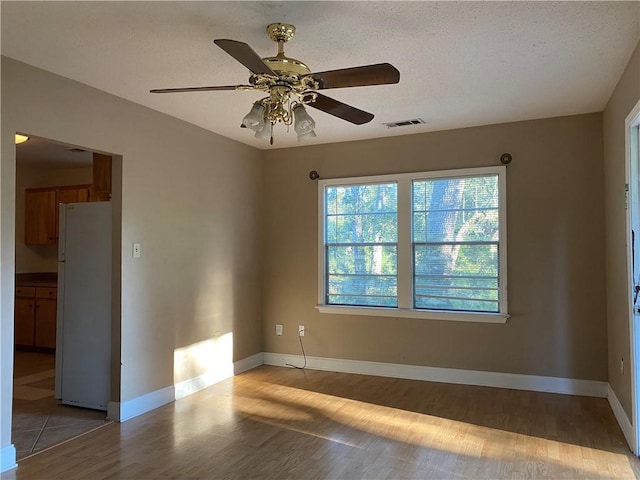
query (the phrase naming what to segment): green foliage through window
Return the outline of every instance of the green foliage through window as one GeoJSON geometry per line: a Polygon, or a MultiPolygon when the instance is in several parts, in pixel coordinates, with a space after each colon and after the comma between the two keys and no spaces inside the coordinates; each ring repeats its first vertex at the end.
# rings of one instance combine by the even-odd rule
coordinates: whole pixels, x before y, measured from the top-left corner
{"type": "Polygon", "coordinates": [[[326,269],[326,304],[347,305],[397,307],[397,183],[378,184],[335,186],[327,187],[325,191],[326,225],[325,253],[326,269]]]}
{"type": "Polygon", "coordinates": [[[413,181],[413,206],[414,308],[422,309],[487,312],[499,312],[499,244],[498,175],[475,177],[447,178],[413,181]]]}
{"type": "Polygon", "coordinates": [[[488,168],[363,178],[361,183],[350,183],[349,179],[338,185],[330,181],[322,187],[323,216],[321,224],[324,237],[323,250],[322,302],[326,305],[397,308],[449,312],[506,313],[506,293],[501,276],[506,272],[503,255],[504,232],[500,232],[504,193],[500,191],[504,167],[488,168]],[[399,293],[398,271],[405,276],[399,293]],[[399,232],[399,211],[403,230],[399,232]]]}

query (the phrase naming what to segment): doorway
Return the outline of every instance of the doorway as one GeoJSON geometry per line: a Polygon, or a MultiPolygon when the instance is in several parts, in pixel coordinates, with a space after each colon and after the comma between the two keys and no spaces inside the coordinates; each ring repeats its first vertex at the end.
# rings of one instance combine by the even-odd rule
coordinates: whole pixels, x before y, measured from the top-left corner
{"type": "MultiPolygon", "coordinates": [[[[86,409],[64,405],[56,399],[56,353],[60,354],[59,341],[56,337],[56,297],[58,274],[57,216],[49,223],[32,220],[39,217],[40,210],[53,208],[57,215],[57,203],[88,202],[92,200],[108,201],[100,175],[105,176],[104,163],[106,157],[111,164],[112,156],[31,136],[28,141],[16,145],[15,273],[16,277],[14,370],[13,374],[12,429],[11,435],[18,461],[74,437],[109,423],[105,411],[86,409]]],[[[120,371],[112,369],[114,364],[119,365],[119,317],[113,316],[111,328],[113,341],[107,348],[111,355],[110,401],[118,398],[120,371]]],[[[120,175],[112,175],[110,167],[108,175],[109,187],[116,178],[112,240],[120,237],[120,175]]],[[[112,267],[113,285],[112,306],[119,297],[119,269],[112,267]]],[[[119,264],[120,249],[114,240],[112,252],[113,264],[119,264]]],[[[121,163],[121,157],[114,156],[113,161],[121,163]]],[[[117,163],[115,172],[122,171],[117,163]]]]}
{"type": "Polygon", "coordinates": [[[632,422],[633,428],[633,449],[636,456],[640,455],[640,427],[638,423],[640,412],[640,296],[640,101],[626,118],[625,127],[627,198],[627,238],[629,239],[627,252],[628,258],[628,279],[631,355],[632,422]]]}

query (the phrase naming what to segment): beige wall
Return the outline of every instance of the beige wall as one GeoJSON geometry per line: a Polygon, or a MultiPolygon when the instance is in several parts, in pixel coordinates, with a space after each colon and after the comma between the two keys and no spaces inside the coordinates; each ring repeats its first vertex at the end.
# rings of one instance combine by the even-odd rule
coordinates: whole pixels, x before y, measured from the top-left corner
{"type": "Polygon", "coordinates": [[[306,324],[305,349],[312,356],[607,381],[607,352],[605,312],[602,135],[601,113],[363,141],[265,152],[265,248],[263,293],[264,303],[264,351],[300,354],[295,326],[306,324]],[[509,309],[511,317],[506,324],[480,324],[412,319],[321,314],[314,308],[317,302],[317,183],[309,180],[308,171],[316,170],[325,178],[497,165],[502,152],[510,152],[515,160],[507,168],[509,309]],[[284,323],[285,336],[275,337],[275,323],[284,323]]]}
{"type": "Polygon", "coordinates": [[[620,360],[624,359],[626,365],[630,365],[629,306],[627,284],[626,219],[625,200],[625,119],[640,99],[640,42],[634,52],[608,103],[603,115],[604,161],[605,173],[606,253],[607,318],[608,322],[608,374],[609,382],[629,418],[632,419],[630,369],[627,368],[623,375],[620,371],[620,360]]]}
{"type": "MultiPolygon", "coordinates": [[[[212,363],[221,359],[215,355],[197,357],[174,378],[174,352],[218,337],[232,340],[233,353],[223,361],[239,360],[261,351],[261,232],[259,228],[262,170],[259,151],[181,121],[75,82],[3,57],[1,67],[2,90],[0,224],[1,304],[0,449],[10,445],[11,409],[15,219],[15,149],[12,141],[14,132],[18,131],[95,151],[122,156],[122,199],[121,400],[126,401],[166,387],[215,367],[212,363]],[[131,242],[141,242],[142,258],[131,259],[131,242]]],[[[216,341],[208,344],[216,354],[216,341]]]]}
{"type": "MultiPolygon", "coordinates": [[[[299,354],[295,325],[306,324],[306,354],[316,356],[610,381],[630,417],[630,378],[617,376],[619,357],[628,358],[629,346],[626,299],[618,290],[625,274],[623,193],[624,179],[624,140],[621,122],[640,96],[640,54],[637,49],[604,114],[591,114],[364,141],[261,152],[108,94],[3,57],[0,182],[0,297],[1,329],[0,410],[3,420],[10,417],[13,320],[13,286],[16,227],[16,172],[13,133],[18,131],[122,157],[122,185],[113,185],[117,203],[122,202],[122,322],[121,362],[123,402],[202,373],[209,360],[192,359],[176,376],[174,353],[198,344],[210,346],[232,333],[233,361],[263,351],[299,354]],[[511,318],[503,325],[322,314],[314,308],[317,301],[317,183],[308,179],[309,170],[317,170],[323,178],[496,165],[502,152],[512,152],[515,161],[507,167],[509,304],[511,318]],[[142,243],[142,258],[130,259],[131,242],[142,243]],[[285,323],[285,336],[275,337],[274,323],[285,323]],[[605,211],[607,234],[607,274],[605,278],[605,211]]],[[[10,423],[2,422],[0,448],[10,444],[10,423]]]]}
{"type": "Polygon", "coordinates": [[[15,265],[16,273],[51,272],[57,272],[57,247],[53,245],[28,245],[24,244],[25,220],[25,189],[29,188],[84,184],[92,184],[92,167],[59,169],[23,167],[18,161],[16,166],[15,233],[15,265]]]}

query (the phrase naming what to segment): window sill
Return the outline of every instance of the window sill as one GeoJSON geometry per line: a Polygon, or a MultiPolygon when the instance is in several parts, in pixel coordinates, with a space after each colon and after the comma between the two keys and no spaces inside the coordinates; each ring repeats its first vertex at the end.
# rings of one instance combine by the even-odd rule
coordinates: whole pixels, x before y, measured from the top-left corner
{"type": "Polygon", "coordinates": [[[361,307],[317,305],[316,307],[320,313],[326,313],[344,315],[379,316],[402,318],[410,318],[436,320],[469,322],[480,323],[505,323],[510,315],[499,313],[480,313],[458,312],[446,312],[397,308],[389,308],[377,307],[373,308],[361,307]]]}

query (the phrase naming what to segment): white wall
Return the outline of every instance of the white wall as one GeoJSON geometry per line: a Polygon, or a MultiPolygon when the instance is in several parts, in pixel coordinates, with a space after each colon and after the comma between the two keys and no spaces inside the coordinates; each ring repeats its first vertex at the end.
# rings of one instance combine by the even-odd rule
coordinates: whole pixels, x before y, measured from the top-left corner
{"type": "Polygon", "coordinates": [[[259,151],[178,120],[78,83],[3,57],[1,67],[2,91],[0,221],[1,339],[0,400],[1,406],[0,449],[11,448],[12,362],[16,173],[13,133],[18,131],[100,152],[122,155],[122,217],[121,396],[123,402],[172,386],[174,382],[197,376],[217,366],[216,362],[239,360],[261,351],[261,232],[259,228],[262,170],[259,151]],[[221,338],[231,340],[232,352],[222,348],[215,355],[198,358],[180,369],[180,376],[174,380],[174,354],[176,350],[189,351],[190,346],[221,338]],[[134,260],[130,255],[132,242],[141,242],[143,257],[134,260]]]}

